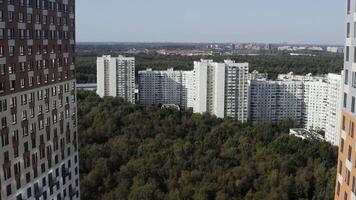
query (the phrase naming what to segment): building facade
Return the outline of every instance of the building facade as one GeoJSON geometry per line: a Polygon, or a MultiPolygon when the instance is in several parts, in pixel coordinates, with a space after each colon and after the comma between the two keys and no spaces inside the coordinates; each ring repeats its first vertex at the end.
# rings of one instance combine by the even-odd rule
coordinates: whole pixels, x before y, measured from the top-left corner
{"type": "Polygon", "coordinates": [[[312,129],[317,130],[325,131],[325,140],[335,145],[338,144],[338,130],[340,118],[341,102],[342,87],[341,83],[342,75],[330,74],[320,77],[308,75],[305,76],[289,74],[280,74],[278,80],[274,81],[264,79],[259,79],[251,80],[250,87],[250,121],[255,122],[272,122],[288,118],[294,119],[302,125],[308,130],[312,129]]]}
{"type": "Polygon", "coordinates": [[[79,170],[76,96],[75,71],[75,0],[39,0],[37,1],[0,1],[0,118],[1,122],[0,127],[1,144],[0,153],[0,175],[1,191],[0,195],[1,199],[80,199],[79,184],[79,170]]]}
{"type": "Polygon", "coordinates": [[[276,122],[280,120],[291,118],[301,123],[302,123],[303,97],[303,82],[299,81],[281,81],[259,80],[251,80],[250,87],[250,121],[255,122],[276,122]]]}
{"type": "Polygon", "coordinates": [[[249,71],[249,67],[248,63],[236,63],[230,60],[226,60],[224,61],[226,73],[225,74],[225,116],[232,117],[237,119],[242,122],[247,122],[249,115],[249,82],[250,76],[249,71]]]}
{"type": "Polygon", "coordinates": [[[347,14],[345,26],[346,28],[346,38],[344,65],[343,88],[342,93],[343,93],[340,134],[339,141],[339,150],[338,163],[335,193],[335,199],[341,200],[350,199],[356,199],[356,171],[355,167],[356,161],[356,145],[355,125],[356,121],[355,108],[356,86],[356,72],[355,67],[356,57],[355,59],[356,51],[356,34],[355,30],[356,26],[356,0],[347,0],[347,14]]]}
{"type": "Polygon", "coordinates": [[[172,105],[184,106],[186,95],[183,89],[183,71],[174,71],[172,68],[165,71],[153,71],[152,69],[148,69],[144,71],[138,71],[139,95],[139,104],[149,106],[155,105],[174,104],[172,105]]]}
{"type": "Polygon", "coordinates": [[[130,103],[135,103],[135,58],[131,57],[117,56],[119,57],[112,57],[108,55],[97,58],[97,94],[101,97],[107,96],[120,97],[127,101],[132,102],[130,103]]]}

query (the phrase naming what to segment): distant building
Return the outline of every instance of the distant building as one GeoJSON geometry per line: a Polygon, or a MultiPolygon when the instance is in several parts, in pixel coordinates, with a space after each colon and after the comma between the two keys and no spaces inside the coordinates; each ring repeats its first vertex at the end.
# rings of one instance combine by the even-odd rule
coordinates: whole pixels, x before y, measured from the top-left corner
{"type": "Polygon", "coordinates": [[[314,46],[312,47],[308,47],[307,50],[312,51],[323,51],[325,50],[321,47],[314,46]]]}
{"type": "Polygon", "coordinates": [[[97,58],[97,94],[102,97],[107,96],[120,97],[132,103],[135,103],[135,58],[131,57],[117,56],[119,57],[103,56],[97,58]]]}
{"type": "Polygon", "coordinates": [[[302,114],[303,106],[302,102],[303,98],[303,83],[300,81],[280,81],[258,80],[252,80],[250,88],[250,121],[255,122],[275,122],[280,120],[289,118],[294,119],[300,123],[302,122],[302,114]]]}
{"type": "Polygon", "coordinates": [[[265,50],[271,50],[272,49],[272,45],[270,43],[266,43],[265,46],[265,50]]]}
{"type": "Polygon", "coordinates": [[[98,90],[97,89],[97,84],[95,83],[86,83],[84,84],[76,84],[76,88],[79,90],[94,91],[98,90]]]}
{"type": "Polygon", "coordinates": [[[236,63],[230,60],[227,60],[223,63],[217,63],[210,60],[202,60],[198,62],[194,62],[194,83],[195,99],[193,108],[194,112],[201,113],[208,112],[221,118],[226,117],[234,117],[243,122],[247,122],[248,116],[248,93],[249,67],[248,63],[236,63]]]}
{"type": "Polygon", "coordinates": [[[253,122],[259,122],[276,121],[281,119],[290,118],[294,119],[299,122],[307,129],[313,129],[325,131],[325,137],[327,141],[335,145],[339,144],[337,140],[340,117],[338,113],[340,110],[342,85],[341,84],[341,75],[331,74],[319,77],[309,74],[305,76],[290,74],[280,74],[277,81],[261,80],[251,80],[250,109],[250,120],[253,122]]]}
{"type": "Polygon", "coordinates": [[[268,73],[259,73],[259,72],[255,70],[249,74],[250,78],[249,76],[249,80],[267,80],[268,78],[268,73]]]}
{"type": "Polygon", "coordinates": [[[193,73],[189,71],[174,71],[172,68],[165,71],[155,71],[151,69],[144,70],[138,72],[139,98],[139,103],[142,105],[177,105],[183,108],[187,108],[189,103],[188,102],[188,97],[193,95],[191,90],[192,86],[192,77],[193,73]]]}
{"type": "Polygon", "coordinates": [[[334,53],[343,53],[343,48],[341,47],[327,47],[326,51],[327,49],[327,52],[334,53]]]}
{"type": "Polygon", "coordinates": [[[324,137],[315,131],[306,129],[304,128],[297,128],[295,129],[290,129],[290,135],[293,136],[300,138],[304,140],[316,140],[323,141],[324,139],[324,137]]]}

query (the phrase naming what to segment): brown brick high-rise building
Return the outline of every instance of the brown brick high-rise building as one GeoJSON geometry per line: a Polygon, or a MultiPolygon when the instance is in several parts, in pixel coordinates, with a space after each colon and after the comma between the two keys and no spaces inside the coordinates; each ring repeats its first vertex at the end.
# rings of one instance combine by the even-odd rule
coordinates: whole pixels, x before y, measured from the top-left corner
{"type": "Polygon", "coordinates": [[[356,135],[355,131],[356,117],[356,51],[356,0],[346,0],[347,5],[346,30],[346,43],[345,48],[344,71],[344,78],[343,82],[344,88],[342,92],[343,94],[343,100],[341,122],[341,126],[339,142],[339,151],[337,175],[335,199],[340,200],[352,200],[356,199],[356,135]]]}
{"type": "Polygon", "coordinates": [[[0,166],[0,182],[1,188],[0,199],[79,199],[79,180],[78,139],[76,113],[75,65],[75,0],[0,0],[0,166]]]}

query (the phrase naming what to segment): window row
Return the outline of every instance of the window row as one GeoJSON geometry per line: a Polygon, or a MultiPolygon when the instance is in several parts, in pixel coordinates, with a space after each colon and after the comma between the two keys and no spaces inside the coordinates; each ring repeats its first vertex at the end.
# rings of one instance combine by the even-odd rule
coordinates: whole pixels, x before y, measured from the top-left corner
{"type": "Polygon", "coordinates": [[[33,24],[31,23],[47,25],[48,24],[52,25],[65,26],[70,26],[74,27],[75,25],[75,19],[69,19],[69,17],[59,17],[43,15],[35,15],[34,17],[32,13],[19,12],[17,17],[16,19],[15,13],[17,12],[12,11],[8,11],[7,14],[2,10],[0,10],[0,22],[6,21],[9,22],[15,22],[33,24]]]}
{"type": "Polygon", "coordinates": [[[54,2],[49,0],[0,0],[0,5],[8,3],[6,4],[11,5],[16,5],[24,7],[30,7],[38,9],[54,11],[68,13],[74,13],[75,11],[74,6],[70,6],[70,5],[58,2],[54,2]]]}
{"type": "MultiPolygon", "coordinates": [[[[68,58],[57,58],[59,59],[41,60],[24,62],[20,62],[17,64],[13,63],[9,64],[0,64],[0,76],[2,75],[11,74],[15,74],[18,72],[22,73],[26,72],[37,71],[44,69],[55,68],[69,66],[69,63],[73,65],[74,64],[73,59],[70,63],[68,58]]],[[[68,73],[64,70],[65,77],[66,77],[68,73]]],[[[61,78],[62,76],[58,77],[61,78]]]]}
{"type": "Polygon", "coordinates": [[[21,89],[28,88],[36,86],[41,86],[42,84],[46,84],[50,82],[54,83],[56,80],[60,81],[69,79],[70,78],[74,78],[74,70],[71,70],[71,77],[68,76],[68,71],[61,72],[49,74],[39,75],[35,76],[37,77],[32,76],[27,78],[20,78],[20,80],[10,80],[9,82],[1,81],[0,82],[0,94],[4,93],[7,91],[16,91],[21,89]]]}
{"type": "Polygon", "coordinates": [[[67,40],[71,39],[74,40],[75,34],[74,32],[64,31],[43,30],[22,29],[7,29],[1,28],[0,31],[0,40],[6,40],[4,39],[11,40],[17,39],[24,40],[30,40],[34,39],[39,40],[60,40],[62,39],[67,40]]]}
{"type": "MultiPolygon", "coordinates": [[[[47,99],[51,96],[49,95],[55,96],[66,93],[69,93],[70,91],[69,87],[69,83],[66,84],[57,86],[49,88],[42,90],[38,90],[37,93],[37,101],[41,101],[42,100],[47,99]]],[[[30,92],[32,93],[23,94],[19,96],[20,98],[20,105],[22,106],[27,104],[28,103],[34,103],[35,101],[35,92],[30,92]]],[[[9,99],[10,105],[9,103],[10,108],[12,108],[17,107],[18,103],[18,101],[17,96],[14,96],[9,99]]],[[[6,99],[0,99],[0,112],[6,111],[8,106],[7,107],[8,104],[6,99]]],[[[60,107],[62,107],[63,101],[60,97],[59,99],[59,103],[60,107]]],[[[71,90],[73,92],[75,89],[75,85],[73,82],[71,90]]],[[[74,104],[75,100],[75,97],[72,93],[72,101],[74,104]]],[[[53,103],[53,108],[56,108],[56,103],[53,103]]],[[[66,103],[67,105],[70,101],[66,99],[66,103]]]]}
{"type": "MultiPolygon", "coordinates": [[[[52,117],[48,117],[44,119],[38,119],[38,130],[41,130],[51,125],[52,124],[57,124],[59,120],[60,121],[70,118],[70,113],[69,108],[66,108],[64,112],[56,113],[52,114],[52,117]]],[[[35,117],[35,108],[33,107],[28,110],[23,110],[21,116],[22,121],[24,121],[28,120],[28,117],[33,118],[35,117]]],[[[37,114],[41,116],[44,112],[49,113],[50,109],[49,108],[49,104],[45,104],[44,106],[40,105],[37,108],[37,114]]],[[[28,127],[23,127],[22,134],[23,132],[23,136],[28,136],[29,132],[31,133],[35,132],[36,128],[35,123],[32,123],[29,131],[28,127]]],[[[3,129],[8,127],[9,126],[7,117],[2,117],[1,120],[1,128],[3,129]]],[[[18,122],[18,118],[17,114],[11,114],[11,124],[15,126],[18,122]]],[[[76,109],[74,108],[72,113],[71,118],[72,121],[74,126],[76,126],[76,109]]],[[[53,107],[52,110],[53,111],[57,108],[53,107]]]]}

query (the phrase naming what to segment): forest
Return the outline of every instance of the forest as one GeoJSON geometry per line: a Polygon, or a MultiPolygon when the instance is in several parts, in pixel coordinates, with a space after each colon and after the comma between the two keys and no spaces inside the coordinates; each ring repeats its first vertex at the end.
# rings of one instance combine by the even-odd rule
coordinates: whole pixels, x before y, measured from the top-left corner
{"type": "Polygon", "coordinates": [[[81,193],[82,199],[101,199],[105,200],[118,199],[142,200],[159,199],[178,200],[182,199],[193,200],[256,199],[273,200],[302,199],[325,200],[333,199],[336,173],[337,155],[337,148],[325,142],[304,140],[287,135],[290,128],[296,126],[295,122],[290,120],[267,124],[242,124],[233,119],[219,119],[208,114],[193,114],[191,110],[181,111],[151,107],[142,107],[128,103],[119,98],[108,97],[100,98],[94,92],[78,91],[78,112],[80,139],[80,153],[81,193]]]}
{"type": "MultiPolygon", "coordinates": [[[[248,56],[244,55],[226,56],[212,56],[204,57],[206,59],[213,59],[216,61],[220,62],[226,59],[231,59],[237,62],[248,62],[250,65],[250,71],[256,70],[262,73],[269,73],[271,79],[276,78],[278,74],[293,72],[296,74],[304,75],[310,73],[317,75],[329,73],[340,73],[343,67],[343,56],[338,54],[332,54],[320,55],[315,57],[305,56],[292,56],[284,54],[277,54],[275,55],[264,55],[248,56]]],[[[158,70],[162,70],[173,67],[177,70],[193,70],[193,61],[199,61],[202,57],[198,57],[194,56],[190,57],[186,56],[167,56],[147,54],[140,54],[135,56],[136,60],[136,71],[150,68],[158,70]]],[[[96,83],[96,56],[78,56],[76,61],[77,79],[78,83],[96,83]]]]}

